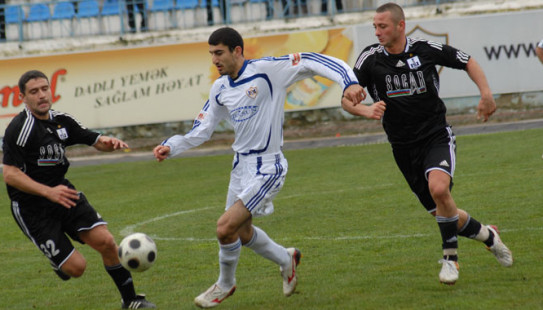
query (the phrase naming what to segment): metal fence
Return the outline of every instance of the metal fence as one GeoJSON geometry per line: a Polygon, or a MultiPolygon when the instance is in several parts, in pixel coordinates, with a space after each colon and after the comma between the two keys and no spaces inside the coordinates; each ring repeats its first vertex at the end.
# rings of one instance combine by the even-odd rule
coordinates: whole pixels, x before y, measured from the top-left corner
{"type": "MultiPolygon", "coordinates": [[[[105,35],[122,35],[128,33],[152,31],[165,31],[175,29],[186,29],[211,25],[265,22],[280,19],[289,19],[322,16],[333,17],[340,14],[371,10],[388,1],[378,0],[75,0],[29,3],[13,3],[0,5],[0,41],[25,41],[66,37],[75,37],[105,35]]],[[[406,0],[396,2],[404,6],[433,5],[453,1],[441,0],[406,0]]]]}

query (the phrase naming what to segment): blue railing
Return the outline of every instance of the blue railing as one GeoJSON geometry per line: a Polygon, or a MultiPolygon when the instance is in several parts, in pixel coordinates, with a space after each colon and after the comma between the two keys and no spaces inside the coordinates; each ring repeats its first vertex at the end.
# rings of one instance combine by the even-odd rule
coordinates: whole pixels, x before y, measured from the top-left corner
{"type": "MultiPolygon", "coordinates": [[[[211,0],[68,0],[48,2],[0,5],[0,41],[24,41],[65,37],[74,37],[104,35],[122,35],[129,33],[152,31],[162,31],[174,29],[185,29],[212,25],[263,22],[279,19],[301,18],[315,16],[326,16],[333,17],[338,14],[374,10],[379,0],[211,0]]],[[[406,0],[396,2],[404,6],[425,5],[436,5],[441,3],[455,1],[433,0],[406,0]]]]}

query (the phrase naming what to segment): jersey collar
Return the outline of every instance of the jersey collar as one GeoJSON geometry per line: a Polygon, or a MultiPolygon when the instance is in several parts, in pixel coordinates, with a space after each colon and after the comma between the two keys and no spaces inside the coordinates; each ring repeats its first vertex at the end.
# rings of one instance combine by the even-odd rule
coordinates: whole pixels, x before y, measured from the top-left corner
{"type": "MultiPolygon", "coordinates": [[[[37,119],[32,113],[29,108],[25,105],[24,109],[28,116],[31,116],[37,119]]],[[[52,108],[51,110],[50,108],[48,112],[49,114],[49,119],[47,120],[53,120],[54,116],[52,108]]]]}
{"type": "MultiPolygon", "coordinates": [[[[243,66],[242,66],[237,75],[236,80],[241,76],[246,68],[249,61],[248,60],[244,60],[243,66]]],[[[229,75],[228,78],[231,83],[235,82],[234,81],[234,79],[232,79],[229,75]]]]}
{"type": "MultiPolygon", "coordinates": [[[[406,41],[404,49],[404,51],[402,52],[407,53],[409,50],[410,45],[409,38],[410,37],[406,37],[406,41]]],[[[383,47],[384,52],[386,56],[390,56],[391,54],[386,50],[387,49],[383,47]]]]}

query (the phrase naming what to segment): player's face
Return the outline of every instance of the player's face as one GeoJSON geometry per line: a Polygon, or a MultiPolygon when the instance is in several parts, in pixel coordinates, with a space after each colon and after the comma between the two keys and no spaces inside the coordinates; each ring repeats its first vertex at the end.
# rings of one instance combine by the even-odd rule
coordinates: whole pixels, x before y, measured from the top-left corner
{"type": "Polygon", "coordinates": [[[48,113],[51,107],[52,103],[52,96],[50,87],[47,79],[43,78],[30,79],[26,84],[26,89],[24,94],[21,94],[21,98],[31,112],[36,117],[40,119],[48,119],[49,115],[48,113]]]}
{"type": "Polygon", "coordinates": [[[375,13],[373,25],[375,29],[375,34],[377,37],[380,44],[386,48],[392,48],[399,44],[398,43],[402,42],[404,36],[403,29],[404,21],[395,22],[392,17],[392,12],[387,11],[380,13],[375,13]]]}
{"type": "Polygon", "coordinates": [[[236,78],[239,70],[238,66],[237,57],[237,48],[231,52],[227,46],[223,44],[216,45],[209,45],[209,52],[212,58],[212,62],[217,68],[219,74],[224,75],[228,75],[234,79],[236,78]]]}

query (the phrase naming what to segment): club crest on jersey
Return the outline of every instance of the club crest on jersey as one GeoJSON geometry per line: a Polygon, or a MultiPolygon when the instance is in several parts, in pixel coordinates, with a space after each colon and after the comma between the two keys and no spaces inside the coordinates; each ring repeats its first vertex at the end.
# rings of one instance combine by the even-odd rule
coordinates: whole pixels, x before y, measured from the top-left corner
{"type": "Polygon", "coordinates": [[[200,112],[197,117],[196,120],[200,121],[204,120],[205,117],[207,113],[203,112],[200,112]]]}
{"type": "Polygon", "coordinates": [[[65,128],[61,128],[56,130],[57,132],[58,137],[62,140],[64,140],[68,139],[68,134],[65,128]]]}
{"type": "Polygon", "coordinates": [[[418,56],[414,56],[414,57],[407,59],[407,63],[410,69],[414,70],[419,68],[421,65],[420,58],[419,60],[418,56]]]}
{"type": "Polygon", "coordinates": [[[301,56],[300,53],[294,53],[296,54],[292,54],[292,65],[295,66],[299,64],[301,60],[301,56]]]}
{"type": "Polygon", "coordinates": [[[249,98],[254,99],[255,99],[258,93],[258,91],[257,87],[250,87],[246,92],[246,94],[249,98]]]}
{"type": "Polygon", "coordinates": [[[234,122],[242,122],[247,120],[251,118],[257,114],[258,110],[258,106],[246,106],[235,109],[231,113],[231,117],[234,122]]]}

